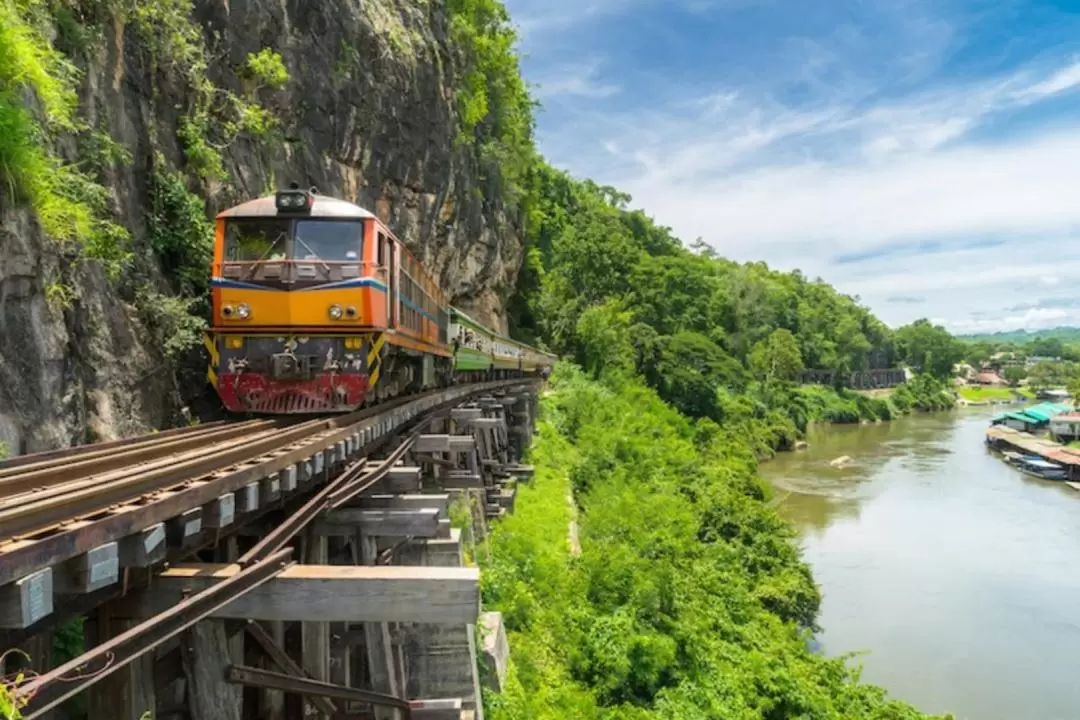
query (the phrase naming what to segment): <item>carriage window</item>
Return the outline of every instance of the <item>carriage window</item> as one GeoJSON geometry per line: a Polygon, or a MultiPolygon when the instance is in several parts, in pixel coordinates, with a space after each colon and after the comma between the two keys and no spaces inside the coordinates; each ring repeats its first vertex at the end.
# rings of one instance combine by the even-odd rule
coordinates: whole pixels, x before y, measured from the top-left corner
{"type": "Polygon", "coordinates": [[[231,219],[226,222],[224,257],[225,262],[252,262],[284,259],[288,251],[288,240],[291,230],[291,221],[286,219],[266,218],[253,218],[251,219],[231,219]]]}
{"type": "Polygon", "coordinates": [[[294,248],[294,257],[299,260],[321,260],[329,262],[356,262],[362,255],[362,246],[364,226],[363,221],[297,220],[294,248]]]}

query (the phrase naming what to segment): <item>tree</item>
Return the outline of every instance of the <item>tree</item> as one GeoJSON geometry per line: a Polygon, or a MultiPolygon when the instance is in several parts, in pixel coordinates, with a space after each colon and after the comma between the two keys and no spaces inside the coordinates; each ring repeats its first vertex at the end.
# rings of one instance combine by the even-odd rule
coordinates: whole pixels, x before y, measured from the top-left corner
{"type": "Polygon", "coordinates": [[[1017,365],[1009,365],[1004,368],[1003,373],[1004,379],[1013,387],[1017,387],[1027,376],[1027,371],[1023,366],[1017,365]]]}
{"type": "Polygon", "coordinates": [[[1037,390],[1065,385],[1072,374],[1072,366],[1066,363],[1043,360],[1037,363],[1032,367],[1028,377],[1030,385],[1037,390]]]}
{"type": "Polygon", "coordinates": [[[898,329],[895,334],[897,345],[903,359],[912,367],[940,379],[947,379],[953,375],[953,366],[964,357],[964,347],[946,330],[941,326],[933,325],[925,318],[898,329]]]}
{"type": "Polygon", "coordinates": [[[750,353],[749,362],[751,371],[758,377],[767,381],[777,380],[784,381],[795,381],[804,367],[798,341],[788,329],[780,328],[773,331],[766,340],[756,343],[750,353]]]}

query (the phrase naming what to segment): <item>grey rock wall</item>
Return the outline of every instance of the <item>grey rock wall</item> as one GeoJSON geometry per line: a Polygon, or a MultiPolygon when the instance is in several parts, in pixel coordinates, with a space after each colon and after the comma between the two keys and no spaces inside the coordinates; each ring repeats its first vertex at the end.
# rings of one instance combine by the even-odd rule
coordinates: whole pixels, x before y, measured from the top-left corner
{"type": "MultiPolygon", "coordinates": [[[[403,0],[195,0],[192,15],[204,32],[211,59],[207,76],[220,86],[239,91],[244,87],[236,72],[249,53],[268,47],[281,53],[291,76],[286,88],[261,98],[282,121],[284,140],[268,141],[241,136],[222,150],[229,181],[205,181],[186,171],[191,189],[206,198],[209,213],[294,180],[375,210],[424,262],[435,271],[455,303],[505,332],[504,304],[515,283],[522,253],[516,210],[502,206],[498,187],[481,185],[480,160],[472,148],[458,143],[453,98],[462,58],[450,39],[444,2],[403,0]]],[[[44,234],[29,211],[12,203],[0,189],[0,442],[19,453],[132,434],[181,422],[184,402],[201,391],[191,372],[180,374],[169,364],[142,321],[130,276],[112,282],[92,263],[75,267],[44,234]],[[60,277],[76,292],[69,310],[54,309],[45,301],[48,286],[60,277]]],[[[119,14],[104,17],[91,44],[74,58],[83,71],[81,111],[90,124],[105,130],[131,154],[132,162],[103,170],[118,219],[132,232],[136,259],[132,272],[164,292],[170,287],[147,246],[148,181],[156,152],[173,168],[184,171],[186,162],[175,132],[191,98],[176,75],[154,66],[147,44],[119,14]]],[[[73,143],[60,143],[70,160],[79,159],[73,143]]],[[[108,4],[84,0],[98,8],[108,4]]]]}

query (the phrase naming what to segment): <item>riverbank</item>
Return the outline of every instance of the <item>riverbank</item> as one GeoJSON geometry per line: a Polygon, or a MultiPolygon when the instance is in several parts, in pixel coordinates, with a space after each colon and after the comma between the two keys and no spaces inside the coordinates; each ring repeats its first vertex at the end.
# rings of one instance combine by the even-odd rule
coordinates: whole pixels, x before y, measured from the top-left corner
{"type": "Polygon", "coordinates": [[[999,450],[1005,449],[1022,452],[1024,454],[1037,456],[1041,459],[1064,467],[1070,480],[1066,484],[1074,490],[1080,490],[1080,485],[1076,481],[1080,480],[1080,449],[1059,443],[1049,438],[1041,437],[1001,425],[995,425],[986,429],[985,436],[987,444],[999,450]]]}
{"type": "Polygon", "coordinates": [[[1027,402],[1037,399],[1035,393],[1028,388],[1014,388],[961,386],[956,389],[958,400],[967,405],[978,406],[1001,404],[1011,404],[1027,402]]]}
{"type": "Polygon", "coordinates": [[[823,594],[817,637],[828,657],[858,651],[866,680],[887,687],[891,693],[926,711],[953,711],[957,717],[973,720],[1073,719],[1080,704],[1080,687],[1072,681],[1072,657],[1080,637],[1074,599],[1080,590],[1074,549],[1080,545],[1080,495],[1066,487],[1022,476],[988,452],[981,439],[994,410],[974,408],[957,412],[919,413],[878,425],[819,426],[810,430],[808,451],[782,454],[761,467],[761,475],[775,487],[778,511],[797,526],[804,555],[823,594]],[[831,467],[829,461],[844,455],[853,459],[842,467],[831,467]]]}
{"type": "Polygon", "coordinates": [[[560,364],[551,378],[552,393],[542,400],[540,429],[528,460],[536,469],[535,481],[521,488],[517,512],[493,528],[486,552],[477,552],[483,571],[485,607],[503,612],[512,653],[504,693],[485,695],[485,712],[491,720],[576,718],[592,720],[607,718],[762,717],[784,707],[784,716],[914,719],[926,717],[910,706],[888,698],[880,688],[860,682],[845,660],[812,654],[800,627],[813,626],[821,598],[796,543],[794,529],[768,504],[769,492],[757,477],[754,453],[740,425],[687,419],[634,380],[591,381],[572,365],[560,364]],[[580,555],[574,558],[567,531],[574,519],[566,498],[572,492],[576,502],[580,555]]]}

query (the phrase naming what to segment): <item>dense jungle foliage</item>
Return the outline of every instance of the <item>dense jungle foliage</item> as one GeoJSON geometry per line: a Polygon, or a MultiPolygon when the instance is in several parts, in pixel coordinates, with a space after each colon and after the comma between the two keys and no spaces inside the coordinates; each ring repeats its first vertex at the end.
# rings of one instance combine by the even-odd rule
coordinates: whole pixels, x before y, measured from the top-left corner
{"type": "Polygon", "coordinates": [[[531,246],[511,309],[512,330],[526,339],[538,339],[584,366],[595,378],[609,370],[638,375],[665,400],[690,417],[741,425],[759,456],[790,447],[811,421],[848,422],[886,419],[911,410],[936,410],[951,407],[956,400],[947,391],[954,363],[963,358],[963,346],[944,329],[922,320],[893,332],[856,301],[821,280],[769,269],[764,263],[739,264],[721,258],[702,243],[691,250],[640,211],[627,209],[629,198],[614,189],[581,181],[541,163],[532,172],[534,199],[530,210],[531,246]],[[893,367],[902,362],[921,373],[885,400],[842,389],[851,373],[874,367],[893,367]],[[804,368],[833,371],[836,387],[797,386],[804,368]]]}
{"type": "Polygon", "coordinates": [[[596,382],[575,366],[562,363],[555,372],[530,457],[538,472],[531,484],[521,488],[515,513],[493,529],[482,575],[484,603],[503,612],[511,649],[511,668],[504,693],[485,696],[485,707],[492,720],[593,720],[801,718],[898,720],[925,717],[905,704],[889,700],[881,689],[857,682],[857,673],[840,659],[827,659],[808,651],[806,628],[812,627],[821,597],[793,541],[794,533],[768,503],[768,489],[755,477],[755,459],[739,428],[684,417],[637,380],[615,375],[596,382]],[[571,548],[568,529],[576,511],[581,549],[571,548]]]}

